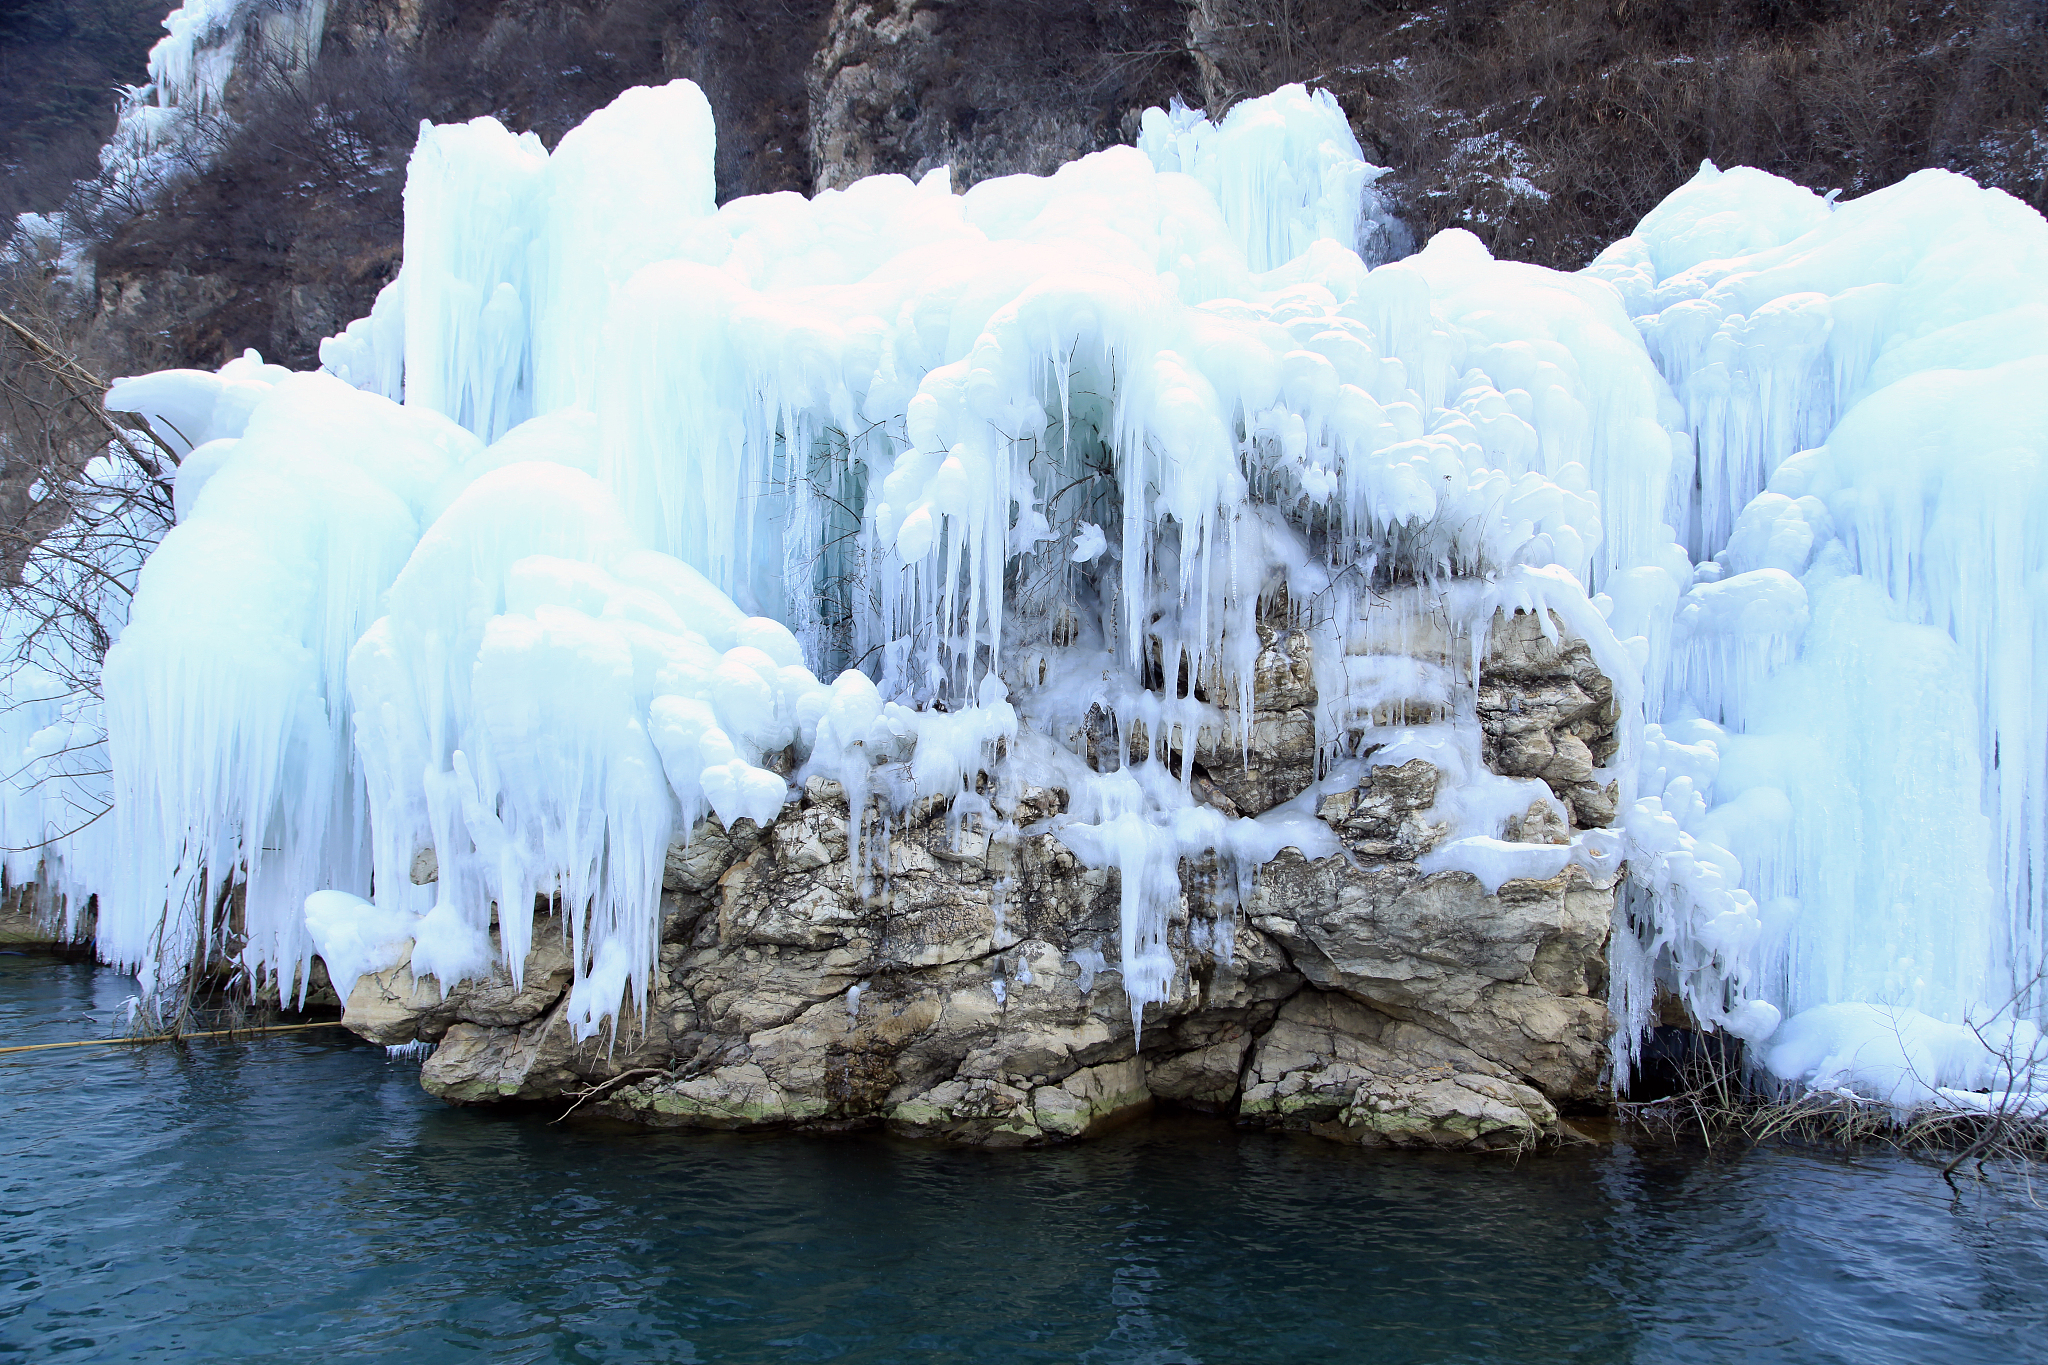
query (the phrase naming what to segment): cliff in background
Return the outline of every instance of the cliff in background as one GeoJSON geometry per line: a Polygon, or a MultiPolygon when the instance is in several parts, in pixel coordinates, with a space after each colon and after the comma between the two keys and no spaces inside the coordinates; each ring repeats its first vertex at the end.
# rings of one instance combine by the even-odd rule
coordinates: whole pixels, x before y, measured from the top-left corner
{"type": "MultiPolygon", "coordinates": [[[[94,290],[69,329],[103,373],[219,363],[249,346],[293,367],[315,364],[318,341],[364,312],[398,266],[403,168],[419,123],[494,115],[549,142],[630,85],[688,76],[704,87],[720,124],[719,197],[840,185],[863,174],[953,168],[956,186],[1014,171],[1039,171],[1132,135],[1137,110],[1179,95],[1214,112],[1288,80],[1325,85],[1339,95],[1370,157],[1396,170],[1388,185],[1420,240],[1450,225],[1471,228],[1498,254],[1572,269],[1628,228],[1704,159],[1756,166],[1852,196],[1930,164],[1958,169],[2041,207],[2048,202],[2048,145],[2040,134],[2048,75],[2048,10],[2021,0],[1711,0],[1683,7],[1611,0],[1356,4],[1324,0],[1034,0],[994,7],[947,0],[794,0],[762,7],[715,0],[335,0],[312,69],[285,73],[248,62],[229,95],[237,128],[157,201],[102,214],[94,290]]],[[[0,81],[0,156],[43,171],[10,180],[17,207],[55,208],[60,178],[90,169],[73,144],[105,134],[105,105],[80,113],[84,53],[137,79],[154,9],[100,0],[60,32],[17,5],[0,12],[0,63],[48,78],[0,81]]]]}
{"type": "Polygon", "coordinates": [[[55,208],[69,192],[73,181],[92,175],[100,149],[115,127],[114,89],[141,81],[150,44],[159,36],[167,0],[69,0],[61,5],[42,0],[0,0],[0,219],[11,221],[17,213],[55,208]]]}

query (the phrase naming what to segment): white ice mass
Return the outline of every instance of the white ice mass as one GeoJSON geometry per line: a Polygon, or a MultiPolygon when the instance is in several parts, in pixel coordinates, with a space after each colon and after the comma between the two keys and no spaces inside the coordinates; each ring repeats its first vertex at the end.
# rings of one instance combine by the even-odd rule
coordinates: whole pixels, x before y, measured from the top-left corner
{"type": "MultiPolygon", "coordinates": [[[[1627,859],[1630,881],[1611,951],[1617,1053],[1626,1066],[1660,987],[1743,1039],[1777,1076],[1905,1105],[2026,1085],[2048,948],[2048,223],[2005,194],[1937,170],[1839,205],[1760,171],[1707,167],[1577,275],[1493,259],[1469,233],[1445,231],[1411,256],[1335,100],[1291,86],[1211,121],[1190,110],[1148,111],[1139,144],[956,192],[944,172],[713,204],[711,113],[693,84],[628,92],[549,151],[490,120],[424,129],[408,175],[404,273],[305,375],[246,360],[122,381],[108,406],[148,414],[176,452],[175,523],[147,559],[103,666],[104,707],[62,682],[91,668],[71,642],[10,677],[4,740],[22,770],[0,806],[11,879],[41,879],[75,916],[96,895],[100,951],[161,984],[213,947],[293,990],[317,950],[340,987],[403,956],[444,983],[526,959],[525,920],[490,908],[555,895],[575,946],[574,1008],[584,1036],[629,1016],[654,964],[664,850],[704,816],[765,822],[814,773],[896,812],[923,796],[993,827],[1000,793],[1032,782],[1072,793],[1060,833],[1079,858],[1122,870],[1119,972],[1137,1022],[1177,971],[1163,933],[1181,859],[1211,853],[1244,878],[1289,844],[1317,857],[1336,847],[1309,804],[1237,820],[1191,798],[1185,754],[1246,712],[1259,611],[1279,604],[1316,642],[1324,786],[1421,755],[1445,771],[1454,836],[1429,863],[1500,881],[1627,859]],[[1502,839],[1533,793],[1479,763],[1470,669],[1362,667],[1363,645],[1431,615],[1477,652],[1496,610],[1521,607],[1586,639],[1624,707],[1617,822],[1561,846],[1502,839]],[[1080,757],[1091,710],[1145,731],[1149,760],[1098,773],[1080,757]],[[1388,724],[1387,704],[1430,695],[1450,721],[1388,724]],[[247,909],[232,942],[217,907],[239,882],[247,909]],[[429,849],[439,878],[416,887],[408,870],[429,849]]],[[[167,54],[160,81],[204,89],[167,54]]],[[[865,853],[886,888],[886,838],[865,853]]]]}

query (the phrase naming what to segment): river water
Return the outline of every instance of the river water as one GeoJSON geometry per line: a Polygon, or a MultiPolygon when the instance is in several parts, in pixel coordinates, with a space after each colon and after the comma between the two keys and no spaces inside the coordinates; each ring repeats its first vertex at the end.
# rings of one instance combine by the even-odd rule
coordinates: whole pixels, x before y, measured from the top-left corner
{"type": "MultiPolygon", "coordinates": [[[[990,1154],[856,1137],[650,1135],[445,1107],[417,1089],[417,1069],[334,1029],[248,1041],[0,1055],[0,1360],[354,1362],[841,1361],[1327,1362],[2048,1362],[2048,1217],[2007,1186],[1953,1194],[1925,1162],[1773,1150],[1714,1156],[1623,1145],[1510,1160],[1356,1151],[1313,1140],[1239,1132],[1219,1121],[1154,1121],[1077,1148],[990,1154]]],[[[133,982],[103,968],[0,954],[0,1045],[108,1035],[133,982]]]]}

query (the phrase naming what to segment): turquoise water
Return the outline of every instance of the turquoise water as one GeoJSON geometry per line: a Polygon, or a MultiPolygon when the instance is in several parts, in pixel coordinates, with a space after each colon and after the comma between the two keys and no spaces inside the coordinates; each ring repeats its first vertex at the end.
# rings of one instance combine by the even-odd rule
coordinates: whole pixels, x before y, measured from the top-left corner
{"type": "MultiPolygon", "coordinates": [[[[444,1107],[418,1091],[415,1069],[336,1030],[176,1049],[80,1049],[0,1057],[0,1360],[354,1362],[889,1361],[1282,1362],[2048,1361],[2048,1215],[1996,1190],[1952,1194],[1928,1166],[1905,1159],[1760,1152],[1718,1158],[1618,1147],[1509,1160],[1366,1153],[1202,1121],[1152,1122],[1084,1147],[1012,1154],[948,1150],[882,1139],[647,1135],[444,1107]]],[[[105,1035],[131,983],[102,968],[0,955],[0,1044],[105,1035]]]]}

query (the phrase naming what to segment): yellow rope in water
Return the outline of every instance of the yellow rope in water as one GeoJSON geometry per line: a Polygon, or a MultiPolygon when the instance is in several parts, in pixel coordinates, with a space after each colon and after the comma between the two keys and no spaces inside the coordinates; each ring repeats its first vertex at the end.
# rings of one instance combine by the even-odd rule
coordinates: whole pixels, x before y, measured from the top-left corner
{"type": "Polygon", "coordinates": [[[230,1037],[324,1028],[343,1027],[341,1020],[320,1022],[215,1030],[178,1034],[87,1040],[0,1047],[0,1054],[66,1048],[181,1041],[197,1038],[230,1037]]]}

